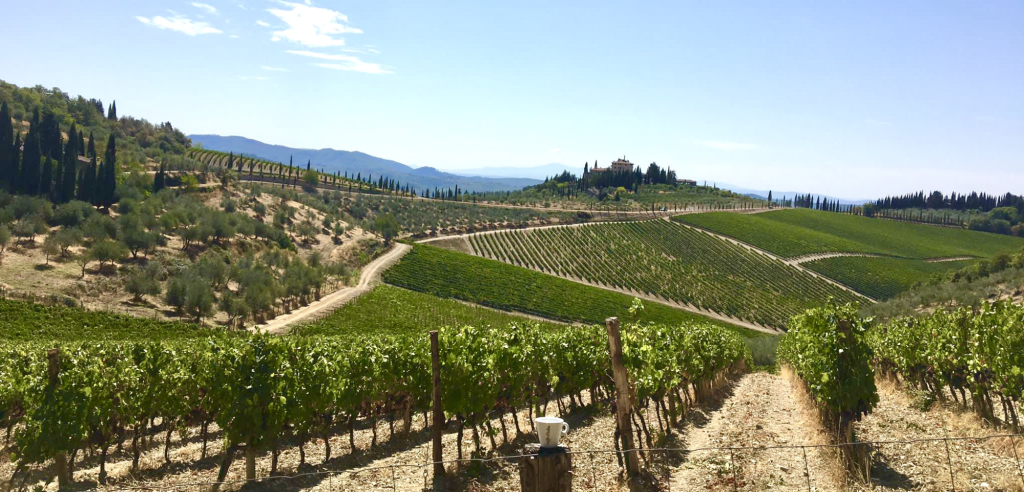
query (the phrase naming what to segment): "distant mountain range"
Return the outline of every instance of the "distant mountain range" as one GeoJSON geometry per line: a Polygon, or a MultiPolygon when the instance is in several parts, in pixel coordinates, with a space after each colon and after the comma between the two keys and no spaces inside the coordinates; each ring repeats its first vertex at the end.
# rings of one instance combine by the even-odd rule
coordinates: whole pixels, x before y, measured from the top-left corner
{"type": "Polygon", "coordinates": [[[380,158],[360,152],[343,151],[331,149],[300,149],[268,144],[256,140],[235,136],[203,135],[189,135],[194,144],[200,144],[206,149],[247,155],[281,163],[288,163],[291,157],[296,165],[305,165],[308,160],[313,167],[331,173],[338,171],[351,175],[362,174],[364,178],[370,175],[376,177],[383,176],[414,187],[418,190],[438,188],[453,188],[457,185],[467,191],[509,191],[541,183],[541,180],[508,176],[480,177],[463,173],[457,174],[441,171],[431,167],[416,168],[394,161],[380,158]]]}

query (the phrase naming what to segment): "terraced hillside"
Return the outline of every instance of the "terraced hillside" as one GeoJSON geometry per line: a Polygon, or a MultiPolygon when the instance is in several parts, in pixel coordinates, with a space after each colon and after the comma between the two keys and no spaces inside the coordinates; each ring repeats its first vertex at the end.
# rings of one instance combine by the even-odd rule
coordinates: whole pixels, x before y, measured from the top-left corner
{"type": "Polygon", "coordinates": [[[819,304],[831,296],[844,302],[858,300],[857,296],[803,270],[767,256],[673,222],[659,220],[639,223],[598,224],[579,227],[543,228],[469,235],[469,242],[477,255],[561,277],[653,296],[767,326],[783,327],[792,315],[819,304]]]}
{"type": "Polygon", "coordinates": [[[729,236],[786,258],[791,258],[814,253],[841,252],[869,253],[916,259],[969,256],[976,257],[987,257],[1021,248],[1024,243],[1020,238],[960,229],[902,222],[806,209],[787,209],[758,214],[748,215],[717,212],[679,216],[676,220],[729,236]]]}

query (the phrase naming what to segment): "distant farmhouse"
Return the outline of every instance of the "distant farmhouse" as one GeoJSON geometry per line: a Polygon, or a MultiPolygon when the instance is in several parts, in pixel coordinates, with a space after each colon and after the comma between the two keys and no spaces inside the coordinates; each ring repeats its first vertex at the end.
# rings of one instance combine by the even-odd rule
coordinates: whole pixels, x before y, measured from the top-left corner
{"type": "Polygon", "coordinates": [[[624,157],[622,159],[618,159],[611,164],[610,166],[605,168],[597,167],[596,162],[594,167],[589,170],[591,172],[606,172],[619,173],[624,172],[629,173],[633,172],[633,164],[624,157]]]}
{"type": "Polygon", "coordinates": [[[687,179],[678,179],[676,183],[682,185],[695,186],[697,184],[695,180],[687,179]]]}

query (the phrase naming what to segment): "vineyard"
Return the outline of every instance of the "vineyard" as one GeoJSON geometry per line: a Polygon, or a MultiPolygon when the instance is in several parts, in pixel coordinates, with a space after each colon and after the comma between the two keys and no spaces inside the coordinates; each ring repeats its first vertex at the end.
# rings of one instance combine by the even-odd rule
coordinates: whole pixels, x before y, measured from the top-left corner
{"type": "Polygon", "coordinates": [[[838,281],[866,295],[879,300],[889,299],[911,288],[917,283],[926,281],[935,275],[940,275],[972,263],[970,260],[964,261],[929,262],[922,260],[903,259],[888,257],[834,257],[803,263],[802,266],[838,281]]]}
{"type": "Polygon", "coordinates": [[[764,255],[669,221],[658,220],[648,222],[534,229],[471,235],[469,240],[475,252],[482,256],[558,276],[645,294],[715,312],[764,326],[783,327],[791,316],[823,302],[831,296],[851,302],[856,296],[824,280],[764,255]]]}
{"type": "MultiPolygon", "coordinates": [[[[453,298],[504,310],[520,312],[568,322],[601,323],[608,317],[632,318],[629,309],[633,301],[632,297],[488,259],[454,252],[418,243],[399,263],[384,273],[383,278],[387,283],[444,298],[453,298]]],[[[643,320],[666,324],[687,324],[697,322],[707,322],[732,328],[748,336],[758,336],[753,332],[716,321],[682,310],[655,303],[647,303],[643,320]]]]}
{"type": "Polygon", "coordinates": [[[813,253],[836,252],[870,253],[916,259],[965,256],[988,257],[1002,252],[1018,250],[1024,243],[1020,238],[967,230],[869,218],[851,215],[802,209],[787,209],[752,215],[715,212],[680,216],[677,220],[737,239],[786,258],[791,258],[813,253]]]}
{"type": "Polygon", "coordinates": [[[1005,302],[983,303],[978,309],[962,308],[951,311],[939,310],[927,317],[913,318],[899,318],[870,330],[868,340],[874,352],[874,363],[884,375],[900,379],[926,393],[936,400],[947,401],[949,396],[954,403],[973,410],[982,418],[995,423],[1001,422],[1019,428],[1019,407],[1024,394],[1024,306],[1005,302]]]}
{"type": "MultiPolygon", "coordinates": [[[[297,327],[292,334],[306,336],[363,336],[370,326],[375,333],[402,334],[422,334],[441,326],[460,326],[471,325],[485,328],[506,326],[512,323],[526,323],[533,322],[525,317],[467,304],[453,299],[443,299],[429,295],[384,284],[377,287],[317,322],[297,327]]],[[[557,323],[542,322],[538,323],[542,329],[556,329],[565,326],[557,323]]]]}
{"type": "Polygon", "coordinates": [[[63,341],[165,340],[203,338],[225,332],[188,323],[160,321],[99,311],[87,311],[77,308],[58,306],[48,307],[33,303],[0,298],[0,342],[63,341]]]}
{"type": "MultiPolygon", "coordinates": [[[[200,434],[204,455],[211,425],[215,423],[225,444],[219,473],[222,480],[237,450],[244,450],[248,469],[258,453],[278,453],[283,445],[303,447],[315,439],[324,440],[326,461],[331,458],[330,437],[346,435],[354,452],[353,432],[358,422],[403,422],[407,431],[412,413],[425,412],[431,405],[429,340],[422,334],[362,335],[357,344],[340,337],[277,337],[261,335],[158,342],[63,342],[55,353],[38,344],[0,343],[0,423],[13,433],[12,459],[18,466],[12,481],[26,479],[30,470],[60,455],[70,457],[72,469],[76,455],[98,455],[99,483],[107,482],[106,462],[109,450],[124,448],[134,455],[133,472],[139,468],[140,440],[154,433],[164,436],[164,446],[169,446],[173,435],[200,434]]],[[[458,456],[462,458],[462,433],[471,430],[479,452],[481,435],[496,439],[490,420],[498,417],[507,442],[504,416],[511,412],[518,431],[517,409],[543,405],[554,396],[582,402],[581,393],[613,395],[607,338],[601,326],[579,326],[547,331],[534,324],[513,324],[499,329],[442,327],[439,338],[444,416],[458,427],[458,456]]],[[[678,389],[704,391],[724,372],[751,358],[739,334],[707,324],[667,325],[646,324],[623,327],[623,361],[635,380],[634,404],[644,407],[653,402],[660,420],[666,397],[672,405],[678,389]]],[[[652,439],[642,412],[633,413],[637,434],[652,439]]]]}

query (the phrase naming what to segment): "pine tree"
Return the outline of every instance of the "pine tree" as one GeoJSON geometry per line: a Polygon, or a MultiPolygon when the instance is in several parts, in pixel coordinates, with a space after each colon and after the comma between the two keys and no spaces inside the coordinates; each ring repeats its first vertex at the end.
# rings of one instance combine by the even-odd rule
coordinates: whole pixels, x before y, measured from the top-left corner
{"type": "Polygon", "coordinates": [[[12,170],[16,168],[13,163],[14,147],[14,129],[11,120],[10,110],[7,102],[3,102],[0,106],[0,183],[9,183],[13,175],[12,170]]]}

